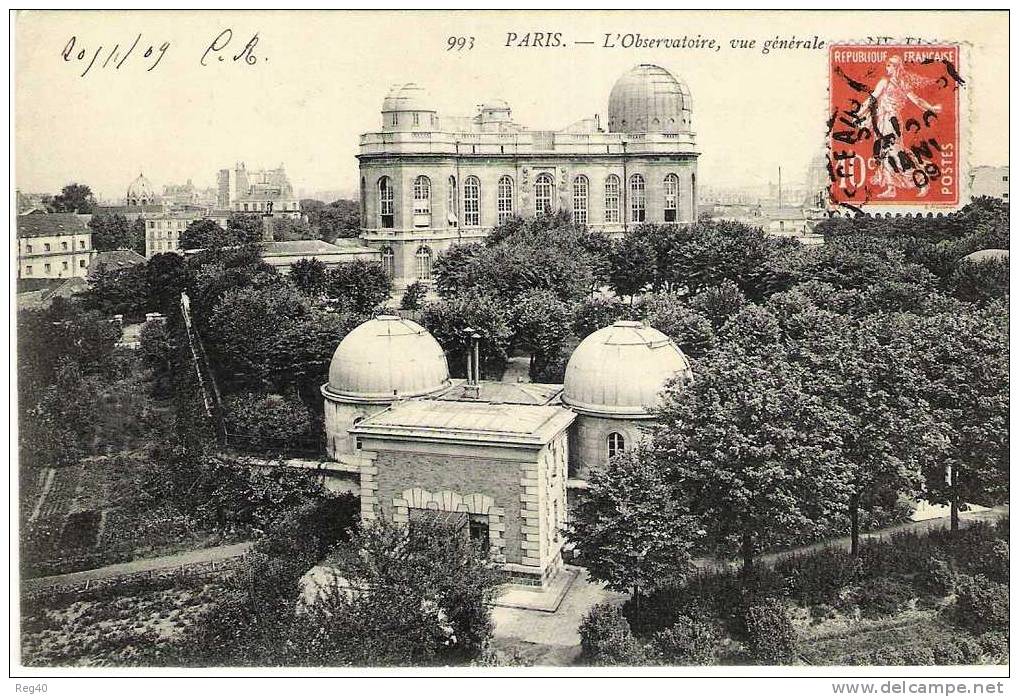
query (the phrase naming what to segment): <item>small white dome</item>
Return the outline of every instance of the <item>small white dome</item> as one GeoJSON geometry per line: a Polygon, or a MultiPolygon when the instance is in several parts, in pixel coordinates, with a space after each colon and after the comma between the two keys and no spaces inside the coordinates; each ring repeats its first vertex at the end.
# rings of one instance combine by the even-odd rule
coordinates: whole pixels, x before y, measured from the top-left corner
{"type": "Polygon", "coordinates": [[[328,384],[323,387],[323,394],[338,401],[349,402],[389,402],[399,399],[429,395],[450,387],[448,366],[444,352],[436,340],[422,327],[413,321],[394,316],[384,315],[363,323],[350,332],[339,344],[330,363],[328,384]]]}
{"type": "Polygon", "coordinates": [[[382,113],[393,112],[435,112],[430,99],[425,90],[414,82],[393,86],[384,100],[382,108],[382,113]]]}
{"type": "Polygon", "coordinates": [[[677,375],[692,376],[689,362],[683,353],[666,335],[640,322],[620,321],[593,333],[583,340],[573,352],[567,365],[562,401],[579,413],[599,416],[640,417],[650,416],[650,409],[658,402],[660,393],[668,380],[677,375]]]}
{"type": "Polygon", "coordinates": [[[692,128],[692,101],[689,89],[684,83],[662,67],[650,64],[642,64],[633,68],[618,79],[610,93],[608,111],[609,132],[636,133],[671,133],[690,132],[692,128]]]}
{"type": "Polygon", "coordinates": [[[991,259],[1009,261],[1009,250],[1005,249],[993,249],[988,249],[978,250],[963,257],[961,261],[965,261],[977,263],[991,259]]]}

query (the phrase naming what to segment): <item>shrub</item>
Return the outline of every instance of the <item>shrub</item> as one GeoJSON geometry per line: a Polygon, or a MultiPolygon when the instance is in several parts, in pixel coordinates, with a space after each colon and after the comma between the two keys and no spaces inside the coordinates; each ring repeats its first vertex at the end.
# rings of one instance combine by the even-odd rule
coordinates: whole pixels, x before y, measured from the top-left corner
{"type": "Polygon", "coordinates": [[[861,664],[868,665],[935,665],[935,657],[931,647],[924,644],[907,644],[899,645],[893,644],[875,649],[868,653],[861,664]]]}
{"type": "Polygon", "coordinates": [[[416,310],[420,309],[422,300],[424,299],[427,293],[427,289],[423,283],[419,281],[415,281],[407,287],[401,299],[400,308],[406,310],[416,310]]]}
{"type": "Polygon", "coordinates": [[[852,584],[858,575],[858,564],[847,551],[837,547],[827,547],[819,551],[801,555],[792,555],[781,559],[775,565],[775,569],[785,576],[790,595],[801,605],[806,606],[829,602],[836,598],[840,592],[852,584]]]}
{"type": "Polygon", "coordinates": [[[921,592],[936,597],[944,597],[950,595],[954,592],[956,581],[956,575],[950,563],[943,558],[935,556],[928,560],[927,567],[914,578],[914,585],[921,592]]]}
{"type": "Polygon", "coordinates": [[[604,603],[593,607],[582,620],[578,630],[581,637],[582,657],[588,663],[596,665],[642,665],[647,663],[647,653],[644,648],[632,635],[629,623],[618,606],[604,603]]]}
{"type": "Polygon", "coordinates": [[[277,448],[282,444],[307,435],[311,429],[311,415],[307,407],[299,400],[278,395],[249,392],[228,397],[224,403],[226,427],[239,447],[248,448],[277,448]]]}
{"type": "Polygon", "coordinates": [[[809,607],[809,613],[811,618],[814,622],[819,623],[825,620],[831,619],[836,616],[837,611],[833,606],[822,603],[809,607]]]}
{"type": "Polygon", "coordinates": [[[758,604],[749,606],[746,610],[744,619],[747,644],[751,659],[756,663],[769,665],[790,663],[794,659],[797,640],[796,631],[783,605],[778,600],[768,599],[758,604]]]}
{"type": "Polygon", "coordinates": [[[891,577],[881,577],[869,580],[860,585],[852,595],[852,602],[860,609],[862,614],[867,617],[879,617],[893,614],[901,610],[913,597],[912,589],[901,580],[891,577]]]}
{"type": "Polygon", "coordinates": [[[984,661],[988,663],[999,664],[1007,664],[1009,661],[1009,636],[1007,631],[989,631],[981,635],[977,640],[978,645],[983,656],[984,661]]]}
{"type": "Polygon", "coordinates": [[[655,634],[652,640],[652,645],[663,663],[681,665],[708,665],[715,662],[720,641],[720,637],[713,627],[705,623],[685,617],[683,617],[671,627],[655,634]]]}
{"type": "Polygon", "coordinates": [[[1007,629],[1009,622],[1009,603],[1008,586],[978,575],[974,577],[963,577],[959,579],[954,611],[954,619],[958,624],[969,627],[979,632],[1000,629],[1007,629]]]}

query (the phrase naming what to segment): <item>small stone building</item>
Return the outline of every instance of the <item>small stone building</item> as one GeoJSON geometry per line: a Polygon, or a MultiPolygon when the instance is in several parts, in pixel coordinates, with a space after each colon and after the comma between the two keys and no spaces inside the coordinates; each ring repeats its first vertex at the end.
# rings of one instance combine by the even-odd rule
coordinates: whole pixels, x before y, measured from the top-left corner
{"type": "Polygon", "coordinates": [[[393,316],[380,316],[357,327],[341,342],[332,359],[328,382],[323,389],[328,454],[336,463],[324,469],[356,475],[364,521],[382,517],[411,525],[418,516],[456,517],[515,582],[536,585],[546,584],[560,568],[570,489],[583,488],[588,471],[636,444],[665,383],[677,376],[682,382],[691,378],[689,361],[667,336],[639,322],[618,322],[588,336],[574,351],[567,366],[565,385],[479,381],[476,357],[466,380],[450,380],[446,357],[436,340],[419,324],[393,316]]]}

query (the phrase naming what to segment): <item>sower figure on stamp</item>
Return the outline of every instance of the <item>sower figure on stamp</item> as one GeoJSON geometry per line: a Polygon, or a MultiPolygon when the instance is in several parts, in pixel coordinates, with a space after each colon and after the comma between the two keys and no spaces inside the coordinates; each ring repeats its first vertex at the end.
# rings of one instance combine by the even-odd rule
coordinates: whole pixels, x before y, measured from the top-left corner
{"type": "MultiPolygon", "coordinates": [[[[881,198],[893,198],[896,194],[896,189],[917,186],[905,167],[899,167],[896,163],[904,163],[899,154],[905,152],[902,143],[903,109],[909,101],[924,112],[941,113],[941,104],[931,104],[917,95],[914,90],[933,81],[910,72],[903,67],[901,56],[891,56],[886,63],[886,76],[879,81],[873,92],[860,108],[860,113],[874,113],[875,133],[878,144],[875,155],[880,164],[871,179],[874,184],[885,187],[877,196],[881,198]]],[[[929,187],[926,182],[919,187],[918,196],[925,196],[929,187]]]]}

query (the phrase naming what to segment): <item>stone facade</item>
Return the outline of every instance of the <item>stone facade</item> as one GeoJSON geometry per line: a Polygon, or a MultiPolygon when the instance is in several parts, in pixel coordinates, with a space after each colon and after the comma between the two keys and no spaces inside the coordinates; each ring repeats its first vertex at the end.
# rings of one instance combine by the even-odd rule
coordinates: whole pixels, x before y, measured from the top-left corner
{"type": "Polygon", "coordinates": [[[510,106],[500,102],[481,106],[475,117],[441,117],[429,105],[422,89],[412,84],[395,87],[382,106],[382,130],[361,135],[359,155],[362,240],[379,249],[397,287],[416,281],[430,282],[430,263],[453,244],[484,238],[492,228],[511,216],[531,217],[544,212],[569,211],[577,222],[610,234],[619,234],[631,226],[646,223],[695,222],[697,215],[696,145],[690,122],[689,95],[682,83],[657,66],[653,80],[643,71],[633,71],[625,77],[630,87],[648,81],[649,89],[674,88],[656,102],[660,110],[675,112],[672,127],[661,127],[659,119],[619,118],[620,126],[604,132],[597,118],[585,119],[559,131],[532,131],[512,122],[510,106]]]}

